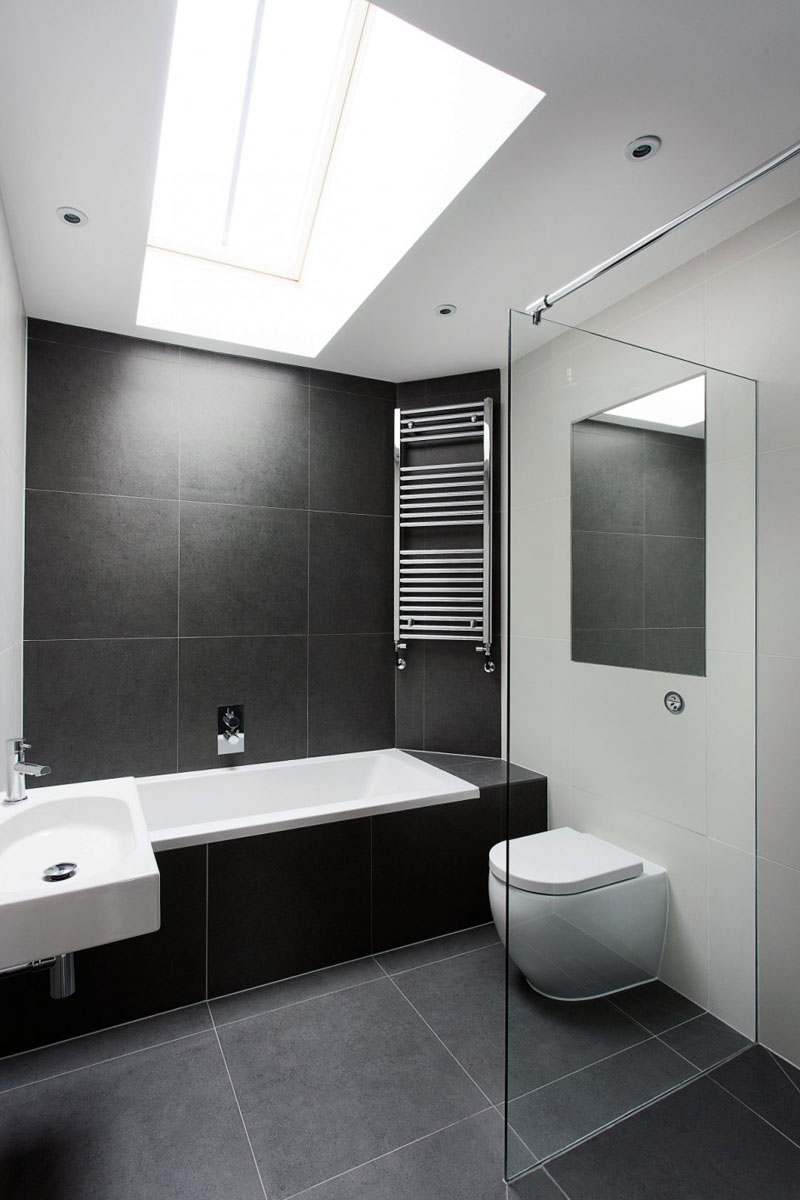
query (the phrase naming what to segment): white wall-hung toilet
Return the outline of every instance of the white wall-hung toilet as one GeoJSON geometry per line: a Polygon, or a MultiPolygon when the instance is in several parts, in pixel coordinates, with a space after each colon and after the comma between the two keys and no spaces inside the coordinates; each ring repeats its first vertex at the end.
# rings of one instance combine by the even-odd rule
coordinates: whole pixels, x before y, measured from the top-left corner
{"type": "Polygon", "coordinates": [[[668,878],[665,869],[591,835],[565,827],[498,843],[490,851],[489,896],[494,922],[512,960],[535,990],[554,999],[577,1000],[603,996],[658,977],[666,934],[669,901],[668,878]],[[508,900],[509,938],[506,929],[506,880],[509,876],[508,900]]]}

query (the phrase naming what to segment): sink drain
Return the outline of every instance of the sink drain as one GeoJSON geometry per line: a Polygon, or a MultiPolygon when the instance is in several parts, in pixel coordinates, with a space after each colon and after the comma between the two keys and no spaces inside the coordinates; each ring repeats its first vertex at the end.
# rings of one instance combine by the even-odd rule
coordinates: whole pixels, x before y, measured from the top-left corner
{"type": "Polygon", "coordinates": [[[53,882],[63,881],[74,876],[77,870],[77,864],[73,862],[63,862],[50,866],[43,871],[42,877],[44,881],[53,882]]]}

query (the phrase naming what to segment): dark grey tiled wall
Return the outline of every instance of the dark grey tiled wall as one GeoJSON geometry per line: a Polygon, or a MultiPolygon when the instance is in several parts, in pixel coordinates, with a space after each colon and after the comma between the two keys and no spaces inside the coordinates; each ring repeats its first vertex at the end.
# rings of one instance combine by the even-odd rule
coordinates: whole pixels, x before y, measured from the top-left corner
{"type": "Polygon", "coordinates": [[[392,637],[392,418],[395,384],[195,350],[33,320],[29,329],[25,648],[25,730],[41,760],[53,765],[52,784],[123,774],[141,775],[384,747],[395,745],[392,637]],[[221,703],[245,703],[247,752],[226,760],[216,755],[216,708],[221,703]]]}
{"type": "Polygon", "coordinates": [[[705,448],[702,439],[624,427],[588,420],[574,426],[572,456],[572,659],[580,661],[698,675],[705,674],[705,448]]]}
{"type": "MultiPolygon", "coordinates": [[[[403,747],[471,755],[499,756],[501,752],[500,658],[499,549],[500,520],[495,520],[494,556],[493,623],[496,670],[491,676],[483,670],[483,658],[472,647],[446,642],[411,642],[406,653],[407,669],[396,672],[396,745],[403,747]]],[[[398,403],[404,407],[423,407],[490,398],[494,399],[494,514],[499,517],[501,493],[498,450],[500,378],[497,369],[480,372],[398,384],[398,403]]],[[[480,545],[480,532],[446,529],[420,531],[420,548],[436,548],[457,544],[455,538],[461,538],[464,546],[480,545]]],[[[445,443],[443,447],[417,448],[417,455],[427,454],[424,461],[447,462],[465,461],[476,456],[475,446],[445,443]]]]}

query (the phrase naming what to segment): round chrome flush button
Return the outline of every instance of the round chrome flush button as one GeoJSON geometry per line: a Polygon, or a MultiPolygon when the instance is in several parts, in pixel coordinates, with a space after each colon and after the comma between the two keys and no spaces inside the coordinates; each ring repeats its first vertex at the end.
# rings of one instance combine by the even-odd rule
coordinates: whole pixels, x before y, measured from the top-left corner
{"type": "Polygon", "coordinates": [[[43,880],[49,882],[56,882],[65,880],[71,878],[76,874],[77,868],[77,864],[73,862],[65,862],[52,865],[44,870],[42,876],[43,880]]]}
{"type": "Polygon", "coordinates": [[[665,694],[664,699],[664,705],[671,714],[677,715],[683,712],[685,707],[685,703],[683,698],[677,691],[670,691],[665,694]]]}

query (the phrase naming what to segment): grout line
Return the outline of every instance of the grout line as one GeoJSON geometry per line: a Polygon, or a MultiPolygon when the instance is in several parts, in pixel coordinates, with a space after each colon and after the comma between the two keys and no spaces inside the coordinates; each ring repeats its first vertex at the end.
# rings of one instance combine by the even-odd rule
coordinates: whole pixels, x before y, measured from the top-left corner
{"type": "Polygon", "coordinates": [[[658,1040],[655,1035],[651,1035],[619,1050],[593,1061],[537,1086],[528,1091],[512,1097],[508,1101],[509,1105],[533,1095],[555,1084],[580,1074],[585,1071],[615,1058],[629,1051],[647,1044],[649,1042],[658,1040]]]}
{"type": "Polygon", "coordinates": [[[188,505],[204,505],[218,507],[231,507],[249,509],[256,509],[279,512],[288,512],[370,518],[385,520],[392,520],[392,514],[369,512],[352,512],[348,510],[338,510],[312,509],[308,507],[270,505],[216,500],[196,500],[177,497],[142,495],[135,495],[124,493],[98,493],[66,489],[26,487],[24,491],[37,494],[83,496],[91,498],[106,498],[188,505]]]}
{"type": "Polygon", "coordinates": [[[565,1198],[565,1200],[571,1200],[567,1193],[550,1172],[547,1167],[543,1167],[542,1169],[545,1175],[565,1198]]]}
{"type": "Polygon", "coordinates": [[[222,1047],[217,1028],[213,1024],[213,1030],[222,1059],[245,1136],[249,1147],[253,1162],[265,1200],[268,1200],[267,1193],[258,1163],[238,1098],[224,1051],[222,1047]]]}
{"type": "MultiPolygon", "coordinates": [[[[226,1020],[220,1020],[212,1016],[216,1028],[223,1028],[259,1017],[267,1016],[287,1009],[318,1000],[371,984],[384,982],[380,975],[372,978],[364,980],[325,992],[309,996],[270,1008],[226,1020]]],[[[211,1005],[216,997],[209,1001],[211,1005]]],[[[236,995],[241,993],[232,993],[236,995]]]]}
{"type": "MultiPolygon", "coordinates": [[[[30,1080],[4,1088],[0,1088],[0,1095],[5,1095],[12,1092],[44,1083],[115,1061],[169,1045],[181,1041],[204,1036],[213,1032],[213,1026],[208,1028],[194,1031],[126,1051],[90,1062],[67,1068],[42,1077],[30,1080]]],[[[20,1053],[36,1053],[34,1051],[20,1053]]],[[[59,1046],[64,1043],[54,1043],[59,1046]]],[[[13,1058],[19,1057],[14,1054],[13,1058]]]]}
{"type": "Polygon", "coordinates": [[[790,1083],[796,1090],[800,1092],[800,1087],[786,1070],[780,1056],[765,1047],[767,1052],[790,1083]]]}
{"type": "Polygon", "coordinates": [[[378,963],[389,981],[412,1009],[454,1061],[478,1090],[492,1108],[497,1108],[494,1103],[436,1032],[401,989],[393,977],[388,975],[382,966],[378,963]]]}
{"type": "MultiPolygon", "coordinates": [[[[423,963],[393,971],[389,971],[381,962],[379,964],[388,976],[391,978],[445,962],[488,949],[501,944],[499,937],[497,940],[481,946],[462,951],[423,963]]],[[[392,951],[382,952],[383,953],[392,953],[392,951]]]]}
{"type": "MultiPolygon", "coordinates": [[[[794,1139],[779,1128],[770,1121],[761,1113],[726,1087],[712,1076],[710,1076],[710,1081],[744,1108],[755,1116],[766,1125],[778,1133],[794,1147],[800,1150],[800,1142],[794,1139]]],[[[718,1064],[719,1067],[724,1064],[718,1064]]]]}
{"type": "Polygon", "coordinates": [[[338,1174],[319,1181],[285,1198],[285,1200],[295,1200],[299,1197],[307,1195],[322,1186],[349,1175],[362,1168],[373,1164],[458,1126],[492,1110],[494,1106],[489,1106],[449,1124],[428,1133],[356,1165],[338,1174]]]}

